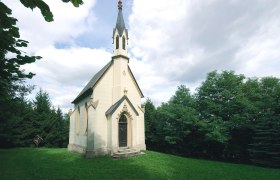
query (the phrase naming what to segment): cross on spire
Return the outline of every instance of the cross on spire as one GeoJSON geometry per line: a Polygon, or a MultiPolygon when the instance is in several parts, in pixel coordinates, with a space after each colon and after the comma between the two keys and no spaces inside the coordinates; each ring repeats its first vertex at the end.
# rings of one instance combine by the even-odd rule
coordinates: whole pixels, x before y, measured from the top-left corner
{"type": "Polygon", "coordinates": [[[122,10],[122,0],[119,0],[118,3],[118,9],[121,10],[122,10]]]}

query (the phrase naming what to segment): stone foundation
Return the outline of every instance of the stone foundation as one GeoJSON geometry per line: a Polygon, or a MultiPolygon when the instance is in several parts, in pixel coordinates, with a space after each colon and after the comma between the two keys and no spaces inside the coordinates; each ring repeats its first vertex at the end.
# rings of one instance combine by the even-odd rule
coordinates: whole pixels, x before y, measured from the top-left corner
{"type": "Polygon", "coordinates": [[[93,158],[97,156],[102,156],[110,154],[107,152],[109,152],[108,149],[104,148],[101,148],[97,149],[89,150],[89,149],[85,151],[85,157],[88,158],[93,158]]]}
{"type": "Polygon", "coordinates": [[[133,148],[138,150],[141,151],[145,151],[146,149],[146,144],[140,144],[133,147],[133,148]]]}
{"type": "Polygon", "coordinates": [[[85,154],[85,150],[86,148],[85,147],[73,144],[68,144],[68,151],[71,151],[76,152],[81,154],[85,154]]]}
{"type": "MultiPolygon", "coordinates": [[[[86,149],[86,147],[81,146],[73,144],[68,144],[68,151],[76,152],[82,154],[83,156],[84,154],[86,158],[93,158],[98,156],[111,155],[111,156],[116,153],[119,152],[120,147],[116,147],[109,149],[105,148],[93,149],[86,149]]],[[[145,144],[141,144],[133,147],[128,147],[128,149],[133,149],[139,152],[147,149],[145,144]]]]}

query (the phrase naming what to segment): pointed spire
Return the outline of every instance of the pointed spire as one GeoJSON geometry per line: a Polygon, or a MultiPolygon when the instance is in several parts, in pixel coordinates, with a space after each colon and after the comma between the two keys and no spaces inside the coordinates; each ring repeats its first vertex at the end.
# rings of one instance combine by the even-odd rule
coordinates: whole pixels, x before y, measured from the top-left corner
{"type": "Polygon", "coordinates": [[[125,31],[127,37],[127,34],[128,36],[127,30],[126,30],[124,21],[122,11],[122,1],[120,0],[118,2],[118,14],[115,30],[114,29],[114,33],[116,29],[117,30],[120,36],[121,34],[122,36],[123,31],[125,31]]]}
{"type": "Polygon", "coordinates": [[[128,32],[125,26],[124,20],[122,12],[122,1],[120,0],[118,2],[118,15],[116,25],[113,31],[113,39],[114,53],[113,57],[122,56],[128,59],[127,55],[128,53],[128,47],[127,49],[128,41],[128,32]]]}

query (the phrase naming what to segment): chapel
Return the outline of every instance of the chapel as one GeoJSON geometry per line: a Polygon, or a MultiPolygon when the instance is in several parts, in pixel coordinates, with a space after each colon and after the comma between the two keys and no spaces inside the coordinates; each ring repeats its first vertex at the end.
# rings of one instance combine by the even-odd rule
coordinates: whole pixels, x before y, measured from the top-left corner
{"type": "Polygon", "coordinates": [[[118,0],[118,15],[116,25],[113,31],[113,52],[111,60],[99,71],[93,76],[87,84],[73,101],[74,109],[69,112],[70,116],[69,141],[68,150],[77,152],[83,154],[87,157],[93,157],[101,155],[109,155],[113,156],[119,153],[126,152],[139,152],[146,149],[145,141],[144,118],[144,109],[141,105],[141,100],[144,96],[129,66],[128,47],[128,31],[125,26],[122,11],[122,2],[118,0]]]}

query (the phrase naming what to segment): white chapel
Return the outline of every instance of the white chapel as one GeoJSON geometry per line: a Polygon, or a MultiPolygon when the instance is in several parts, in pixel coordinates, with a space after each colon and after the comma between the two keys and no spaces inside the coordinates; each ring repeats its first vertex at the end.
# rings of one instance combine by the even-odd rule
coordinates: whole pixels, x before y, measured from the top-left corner
{"type": "Polygon", "coordinates": [[[130,149],[139,152],[146,149],[144,129],[144,109],[141,105],[141,98],[144,97],[129,66],[128,47],[128,32],[125,26],[122,11],[122,2],[118,1],[118,15],[116,25],[113,31],[113,41],[114,51],[111,60],[98,72],[94,75],[88,83],[73,101],[74,106],[74,110],[70,112],[70,125],[68,150],[78,152],[88,157],[92,157],[100,155],[113,155],[123,149],[130,149]]]}

